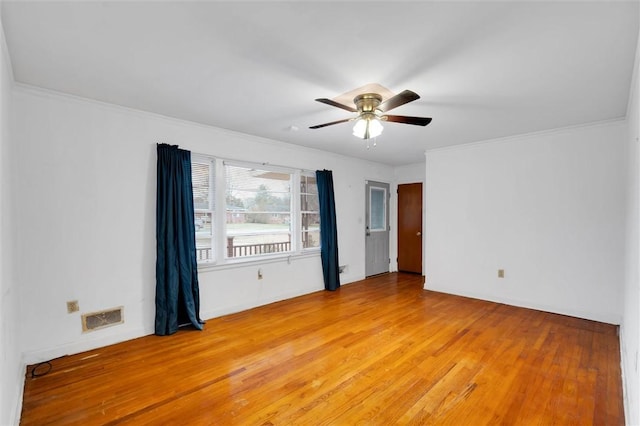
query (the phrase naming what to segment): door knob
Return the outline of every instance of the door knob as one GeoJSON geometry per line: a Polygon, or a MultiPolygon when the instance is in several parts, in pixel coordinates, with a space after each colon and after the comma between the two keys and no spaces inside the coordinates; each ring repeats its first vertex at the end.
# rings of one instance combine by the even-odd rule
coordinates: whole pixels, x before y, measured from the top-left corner
{"type": "Polygon", "coordinates": [[[416,234],[416,236],[421,236],[421,232],[419,230],[416,234]]]}

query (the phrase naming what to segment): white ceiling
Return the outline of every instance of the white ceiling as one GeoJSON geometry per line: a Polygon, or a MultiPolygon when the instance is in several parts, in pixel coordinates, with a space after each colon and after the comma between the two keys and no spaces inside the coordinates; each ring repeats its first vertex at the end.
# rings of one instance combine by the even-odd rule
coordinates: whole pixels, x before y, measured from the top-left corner
{"type": "Polygon", "coordinates": [[[3,1],[2,20],[16,81],[62,92],[281,141],[394,165],[421,162],[426,149],[625,117],[638,35],[639,1],[546,2],[367,2],[363,1],[341,2],[185,2],[3,1]],[[319,97],[333,98],[369,83],[378,83],[396,94],[407,88],[420,94],[421,99],[395,109],[391,114],[433,117],[433,122],[426,127],[388,123],[375,148],[366,149],[363,141],[351,135],[351,122],[310,131],[309,126],[350,117],[352,113],[313,101],[319,97]]]}

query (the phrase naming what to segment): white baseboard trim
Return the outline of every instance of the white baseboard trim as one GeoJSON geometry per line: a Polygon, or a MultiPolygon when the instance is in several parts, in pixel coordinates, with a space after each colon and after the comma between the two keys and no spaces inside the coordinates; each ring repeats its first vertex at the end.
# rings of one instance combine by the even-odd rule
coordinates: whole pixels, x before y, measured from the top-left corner
{"type": "MultiPolygon", "coordinates": [[[[154,334],[153,324],[148,328],[139,328],[131,330],[118,334],[103,336],[97,336],[93,338],[69,343],[50,348],[27,351],[22,354],[22,360],[25,365],[29,365],[51,360],[60,357],[79,353],[95,349],[153,334],[154,334]]],[[[236,305],[200,312],[201,318],[208,319],[217,317],[250,309],[256,307],[300,296],[322,290],[323,288],[315,286],[284,293],[272,297],[236,305]]]]}
{"type": "Polygon", "coordinates": [[[429,286],[425,282],[424,289],[434,291],[466,297],[514,306],[562,315],[600,322],[615,325],[621,325],[621,314],[609,313],[602,313],[560,308],[534,302],[506,298],[502,298],[484,294],[467,292],[459,292],[454,289],[429,286]]]}
{"type": "Polygon", "coordinates": [[[90,339],[68,343],[51,348],[37,350],[24,352],[22,355],[22,359],[25,365],[29,365],[51,360],[60,357],[79,353],[99,348],[145,336],[154,333],[153,329],[138,328],[119,334],[105,336],[101,336],[90,339]]]}
{"type": "Polygon", "coordinates": [[[357,282],[365,279],[366,277],[363,275],[352,275],[348,276],[341,276],[341,285],[345,285],[357,282]]]}
{"type": "Polygon", "coordinates": [[[274,297],[243,303],[231,306],[227,306],[219,308],[207,310],[208,311],[201,311],[200,316],[206,320],[244,311],[254,308],[285,300],[324,290],[323,288],[313,287],[309,287],[309,288],[297,290],[292,292],[288,292],[280,294],[274,297]]]}

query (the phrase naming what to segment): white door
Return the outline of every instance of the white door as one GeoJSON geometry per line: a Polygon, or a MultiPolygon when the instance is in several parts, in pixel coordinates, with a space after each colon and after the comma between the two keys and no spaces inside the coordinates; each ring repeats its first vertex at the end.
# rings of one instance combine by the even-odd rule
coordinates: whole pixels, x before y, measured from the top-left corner
{"type": "Polygon", "coordinates": [[[365,232],[366,236],[365,251],[365,276],[370,276],[379,274],[389,272],[389,201],[390,197],[389,190],[389,184],[371,181],[366,181],[366,195],[365,232]]]}

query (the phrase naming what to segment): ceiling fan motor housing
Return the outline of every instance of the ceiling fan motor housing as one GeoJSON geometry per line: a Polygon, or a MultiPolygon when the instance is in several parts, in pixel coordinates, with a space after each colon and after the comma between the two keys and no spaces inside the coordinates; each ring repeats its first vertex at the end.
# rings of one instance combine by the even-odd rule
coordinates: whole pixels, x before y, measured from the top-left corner
{"type": "Polygon", "coordinates": [[[374,112],[378,107],[382,101],[382,97],[378,94],[374,93],[366,93],[358,95],[354,98],[354,102],[359,112],[374,112]]]}

